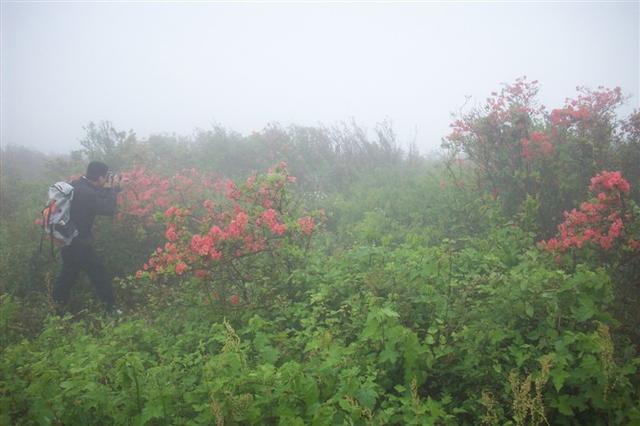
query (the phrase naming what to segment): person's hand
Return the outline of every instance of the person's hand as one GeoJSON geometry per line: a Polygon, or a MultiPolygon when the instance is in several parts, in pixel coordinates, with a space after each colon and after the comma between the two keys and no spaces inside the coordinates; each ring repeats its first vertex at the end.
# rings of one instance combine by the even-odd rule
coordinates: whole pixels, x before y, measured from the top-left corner
{"type": "Polygon", "coordinates": [[[114,187],[114,181],[115,175],[110,172],[105,176],[105,180],[103,185],[101,186],[106,189],[110,189],[114,187]]]}
{"type": "Polygon", "coordinates": [[[124,182],[121,175],[118,175],[116,179],[114,181],[114,189],[118,192],[122,191],[126,187],[128,182],[125,180],[124,182]]]}

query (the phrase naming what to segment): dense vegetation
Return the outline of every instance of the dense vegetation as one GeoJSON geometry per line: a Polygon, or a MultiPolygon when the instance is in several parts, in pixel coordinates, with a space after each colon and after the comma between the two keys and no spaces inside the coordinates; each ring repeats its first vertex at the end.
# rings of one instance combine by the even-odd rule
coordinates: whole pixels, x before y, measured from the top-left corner
{"type": "Polygon", "coordinates": [[[614,112],[624,100],[620,89],[580,89],[576,98],[549,112],[536,101],[538,84],[522,78],[456,119],[443,143],[443,158],[431,160],[399,148],[390,125],[381,125],[372,137],[353,124],[334,128],[270,127],[246,137],[217,127],[188,138],[160,135],[139,141],[134,132],[117,132],[110,123],[88,124],[82,150],[57,158],[14,147],[3,148],[0,223],[0,424],[640,424],[640,317],[637,310],[640,292],[640,112],[621,119],[614,112]],[[88,159],[102,159],[127,179],[118,217],[101,219],[96,226],[97,247],[113,275],[122,317],[108,316],[96,305],[86,278],[78,282],[68,315],[57,316],[49,294],[60,265],[39,250],[40,230],[35,224],[49,183],[82,173],[88,159]]]}

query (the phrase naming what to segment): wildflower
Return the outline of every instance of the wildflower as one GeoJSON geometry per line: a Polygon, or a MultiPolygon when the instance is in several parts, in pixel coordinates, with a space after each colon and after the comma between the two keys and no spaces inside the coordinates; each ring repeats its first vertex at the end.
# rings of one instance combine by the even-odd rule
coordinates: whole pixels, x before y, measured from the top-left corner
{"type": "Polygon", "coordinates": [[[175,269],[176,274],[180,275],[186,270],[187,266],[184,262],[180,262],[176,264],[175,269]]]}
{"type": "Polygon", "coordinates": [[[168,227],[165,233],[165,237],[170,241],[174,241],[178,239],[177,235],[176,230],[174,225],[172,225],[168,227]]]}
{"type": "Polygon", "coordinates": [[[608,236],[611,238],[616,238],[620,236],[623,227],[623,223],[621,219],[619,218],[618,217],[610,227],[608,232],[608,236]]]}
{"type": "Polygon", "coordinates": [[[309,235],[313,232],[315,224],[313,218],[312,218],[308,216],[298,219],[298,226],[299,224],[301,230],[305,235],[309,235]]]}
{"type": "Polygon", "coordinates": [[[208,236],[202,237],[201,235],[195,234],[191,240],[190,247],[193,253],[205,256],[209,253],[213,244],[212,238],[208,236]]]}
{"type": "Polygon", "coordinates": [[[234,220],[232,221],[227,229],[226,233],[228,237],[237,238],[243,233],[248,222],[248,216],[246,212],[240,211],[236,216],[234,220]]]}
{"type": "Polygon", "coordinates": [[[271,232],[272,232],[278,235],[282,235],[286,230],[287,228],[288,227],[284,224],[275,223],[270,226],[271,232]]]}

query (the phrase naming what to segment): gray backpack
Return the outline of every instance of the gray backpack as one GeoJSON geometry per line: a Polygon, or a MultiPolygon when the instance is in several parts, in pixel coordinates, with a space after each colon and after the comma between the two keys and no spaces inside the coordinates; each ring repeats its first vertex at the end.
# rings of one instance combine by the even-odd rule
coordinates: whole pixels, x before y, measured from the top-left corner
{"type": "Polygon", "coordinates": [[[73,198],[74,190],[73,186],[66,182],[57,182],[49,187],[48,192],[48,201],[47,205],[42,211],[42,225],[44,233],[41,239],[40,248],[42,250],[42,245],[45,234],[49,236],[51,243],[51,253],[53,257],[53,246],[68,246],[79,233],[71,220],[71,203],[73,198]]]}

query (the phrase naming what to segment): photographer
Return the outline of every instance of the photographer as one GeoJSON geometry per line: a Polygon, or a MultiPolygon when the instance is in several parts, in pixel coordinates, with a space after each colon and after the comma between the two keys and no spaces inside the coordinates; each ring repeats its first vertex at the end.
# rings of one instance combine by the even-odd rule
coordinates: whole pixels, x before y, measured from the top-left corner
{"type": "Polygon", "coordinates": [[[89,163],[85,175],[70,183],[74,188],[74,193],[71,205],[71,220],[75,225],[79,234],[72,240],[71,244],[62,248],[61,253],[63,264],[61,273],[54,285],[52,296],[61,309],[65,309],[70,297],[70,291],[76,280],[79,272],[83,270],[87,273],[101,301],[105,304],[107,311],[114,312],[114,295],[111,281],[103,264],[97,255],[93,247],[92,226],[97,215],[114,216],[117,210],[117,194],[120,190],[120,180],[110,173],[107,165],[101,162],[94,161],[89,163]]]}

